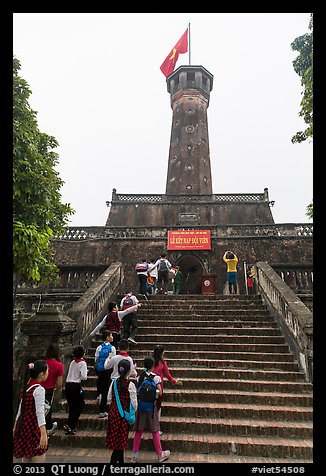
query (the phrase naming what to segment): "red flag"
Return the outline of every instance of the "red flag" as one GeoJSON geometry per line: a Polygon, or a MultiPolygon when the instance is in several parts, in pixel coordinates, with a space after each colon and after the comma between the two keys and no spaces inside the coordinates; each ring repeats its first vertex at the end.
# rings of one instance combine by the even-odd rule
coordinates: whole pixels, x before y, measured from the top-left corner
{"type": "Polygon", "coordinates": [[[178,59],[180,53],[181,54],[186,53],[188,50],[188,27],[185,32],[166,58],[160,67],[160,68],[162,72],[166,77],[168,76],[174,71],[175,65],[178,59]]]}

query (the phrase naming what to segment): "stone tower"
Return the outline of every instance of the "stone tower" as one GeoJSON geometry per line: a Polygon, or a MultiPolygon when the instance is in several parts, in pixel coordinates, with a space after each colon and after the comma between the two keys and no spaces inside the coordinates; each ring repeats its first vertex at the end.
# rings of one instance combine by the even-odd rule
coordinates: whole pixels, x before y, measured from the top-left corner
{"type": "Polygon", "coordinates": [[[140,227],[144,226],[171,227],[201,227],[240,224],[261,224],[274,223],[270,207],[267,188],[263,193],[237,194],[213,194],[209,145],[207,111],[213,83],[213,75],[202,66],[179,66],[166,80],[172,108],[172,122],[166,186],[166,194],[135,194],[119,193],[113,188],[112,199],[106,203],[110,208],[106,223],[107,227],[140,227]]]}
{"type": "Polygon", "coordinates": [[[213,77],[203,66],[181,66],[167,78],[167,88],[171,98],[171,107],[173,111],[166,189],[166,195],[212,195],[212,185],[208,133],[207,111],[210,95],[213,85],[213,77]]]}

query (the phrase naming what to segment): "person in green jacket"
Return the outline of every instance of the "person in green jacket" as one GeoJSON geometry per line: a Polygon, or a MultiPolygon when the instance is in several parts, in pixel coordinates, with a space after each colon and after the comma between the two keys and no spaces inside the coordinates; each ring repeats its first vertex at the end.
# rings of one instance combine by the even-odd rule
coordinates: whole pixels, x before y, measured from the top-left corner
{"type": "Polygon", "coordinates": [[[179,294],[180,290],[181,282],[183,278],[183,275],[181,271],[180,270],[179,266],[176,266],[175,269],[176,269],[176,273],[173,279],[174,279],[174,294],[179,294]]]}

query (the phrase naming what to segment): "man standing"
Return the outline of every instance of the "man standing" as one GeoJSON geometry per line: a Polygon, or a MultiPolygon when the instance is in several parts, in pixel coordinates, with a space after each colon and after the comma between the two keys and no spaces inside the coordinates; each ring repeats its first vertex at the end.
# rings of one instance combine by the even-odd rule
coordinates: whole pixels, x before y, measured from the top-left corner
{"type": "Polygon", "coordinates": [[[237,267],[238,259],[236,255],[232,252],[230,251],[226,251],[223,257],[223,259],[227,265],[227,280],[229,289],[229,293],[232,294],[232,289],[234,290],[234,294],[237,294],[237,267]]]}

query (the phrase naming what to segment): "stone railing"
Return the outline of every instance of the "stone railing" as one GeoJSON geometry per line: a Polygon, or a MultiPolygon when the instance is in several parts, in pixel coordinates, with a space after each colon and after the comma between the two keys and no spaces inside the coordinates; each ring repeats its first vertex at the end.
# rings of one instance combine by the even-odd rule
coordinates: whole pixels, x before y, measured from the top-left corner
{"type": "Polygon", "coordinates": [[[300,294],[313,294],[313,269],[311,265],[303,265],[299,263],[291,263],[291,267],[287,264],[282,264],[270,263],[273,269],[281,278],[295,293],[300,294]]]}
{"type": "Polygon", "coordinates": [[[313,368],[313,326],[312,313],[301,301],[297,296],[271,267],[267,262],[257,262],[256,264],[258,287],[258,291],[273,313],[278,321],[289,345],[295,357],[298,361],[305,374],[307,381],[312,382],[313,368]]]}
{"type": "Polygon", "coordinates": [[[74,343],[77,344],[81,343],[87,347],[89,342],[90,342],[89,333],[106,313],[106,308],[108,303],[119,290],[124,278],[122,264],[120,263],[112,263],[101,275],[91,287],[84,292],[82,296],[68,311],[68,316],[74,320],[77,325],[77,329],[74,335],[74,343]]]}
{"type": "Polygon", "coordinates": [[[69,266],[60,266],[60,285],[59,285],[61,289],[66,289],[83,290],[89,288],[99,277],[106,268],[106,266],[92,266],[94,267],[76,266],[71,267],[69,266]]]}
{"type": "Polygon", "coordinates": [[[114,193],[112,197],[112,201],[106,201],[107,205],[114,203],[160,203],[158,204],[167,203],[172,203],[189,202],[210,203],[215,202],[226,203],[235,202],[233,203],[254,202],[266,202],[266,193],[255,193],[247,194],[243,193],[237,194],[222,194],[200,195],[176,195],[154,194],[118,194],[114,193]]]}
{"type": "Polygon", "coordinates": [[[207,229],[211,231],[211,237],[217,239],[251,237],[249,238],[282,237],[292,237],[311,238],[313,235],[313,225],[308,223],[302,224],[272,224],[238,225],[222,226],[212,225],[197,225],[194,227],[177,226],[169,227],[145,227],[141,226],[133,227],[69,227],[65,234],[56,237],[55,240],[64,241],[81,241],[85,240],[110,238],[115,239],[127,238],[136,239],[140,238],[157,239],[166,239],[168,230],[171,229],[176,230],[207,229]]]}

